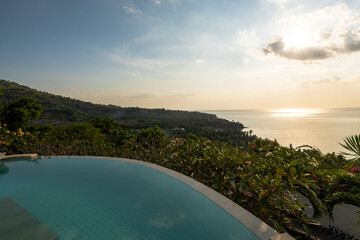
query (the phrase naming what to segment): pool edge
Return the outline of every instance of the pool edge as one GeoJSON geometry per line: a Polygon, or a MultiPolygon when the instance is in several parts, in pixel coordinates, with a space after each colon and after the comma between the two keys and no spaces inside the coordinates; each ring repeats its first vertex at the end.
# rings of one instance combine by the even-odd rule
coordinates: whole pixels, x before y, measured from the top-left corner
{"type": "Polygon", "coordinates": [[[0,156],[0,161],[5,160],[9,160],[24,159],[28,159],[33,160],[39,157],[38,154],[34,153],[30,153],[32,154],[20,154],[6,155],[0,156]]]}

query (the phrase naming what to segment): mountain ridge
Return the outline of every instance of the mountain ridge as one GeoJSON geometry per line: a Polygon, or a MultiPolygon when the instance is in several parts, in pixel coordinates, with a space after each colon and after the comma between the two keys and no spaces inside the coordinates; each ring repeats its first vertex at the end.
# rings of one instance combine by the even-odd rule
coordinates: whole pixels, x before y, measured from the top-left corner
{"type": "Polygon", "coordinates": [[[96,117],[108,117],[116,120],[126,127],[131,128],[135,128],[152,127],[156,125],[167,128],[180,127],[207,127],[221,129],[243,129],[244,127],[241,123],[228,121],[224,119],[219,119],[215,114],[203,113],[195,111],[191,111],[160,109],[151,109],[135,107],[123,107],[110,104],[109,105],[92,103],[37,90],[30,87],[6,80],[0,78],[0,86],[3,90],[3,95],[0,96],[0,106],[15,101],[23,97],[30,97],[34,96],[37,102],[43,106],[44,110],[40,118],[42,121],[49,122],[55,121],[62,122],[79,122],[88,121],[96,117]]]}

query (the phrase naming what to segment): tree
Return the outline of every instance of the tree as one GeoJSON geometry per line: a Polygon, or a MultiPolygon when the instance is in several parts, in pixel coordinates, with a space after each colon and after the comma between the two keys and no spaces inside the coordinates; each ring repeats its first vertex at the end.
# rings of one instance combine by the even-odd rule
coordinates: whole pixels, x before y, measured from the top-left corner
{"type": "Polygon", "coordinates": [[[21,128],[26,128],[30,121],[37,120],[40,116],[44,108],[39,104],[38,105],[33,97],[25,97],[27,98],[22,98],[15,102],[10,103],[2,107],[0,111],[0,121],[8,126],[8,130],[15,130],[21,128]]]}
{"type": "Polygon", "coordinates": [[[113,119],[109,118],[97,117],[90,122],[95,128],[99,129],[102,134],[106,135],[106,139],[109,141],[114,143],[119,146],[123,145],[125,142],[125,140],[129,138],[129,132],[121,128],[121,127],[120,123],[113,119]]]}
{"type": "Polygon", "coordinates": [[[356,157],[353,159],[348,161],[346,173],[341,173],[335,176],[332,183],[334,187],[328,191],[326,196],[323,201],[327,209],[327,212],[331,219],[333,219],[333,211],[335,206],[339,204],[350,204],[355,206],[360,207],[360,167],[358,166],[360,158],[360,135],[353,135],[344,139],[344,144],[340,143],[341,146],[352,153],[341,152],[342,154],[356,157]]]}
{"type": "Polygon", "coordinates": [[[110,118],[96,117],[90,122],[94,127],[100,129],[100,132],[103,134],[108,135],[112,135],[114,130],[121,128],[121,127],[120,123],[115,120],[110,118]]]}
{"type": "Polygon", "coordinates": [[[356,174],[340,174],[334,177],[333,185],[340,187],[335,187],[328,192],[328,194],[323,201],[327,209],[328,214],[332,220],[333,218],[333,210],[336,205],[341,204],[350,204],[355,206],[360,207],[360,177],[356,174]]]}
{"type": "Polygon", "coordinates": [[[157,126],[154,127],[156,128],[151,128],[143,129],[137,134],[136,138],[136,142],[140,144],[146,148],[157,147],[158,147],[165,143],[165,135],[163,131],[157,126]]]}
{"type": "Polygon", "coordinates": [[[90,142],[88,143],[101,144],[103,143],[105,139],[105,135],[101,133],[100,134],[100,130],[89,123],[86,122],[84,123],[69,125],[59,126],[54,128],[51,133],[56,139],[65,140],[84,140],[90,142]]]}

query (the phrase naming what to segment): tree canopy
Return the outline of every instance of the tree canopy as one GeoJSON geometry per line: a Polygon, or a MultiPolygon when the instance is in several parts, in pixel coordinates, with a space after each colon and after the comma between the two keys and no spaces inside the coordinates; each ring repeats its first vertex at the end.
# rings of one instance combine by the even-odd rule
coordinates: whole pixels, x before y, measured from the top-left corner
{"type": "Polygon", "coordinates": [[[39,104],[37,104],[35,99],[31,97],[25,97],[27,98],[22,98],[14,102],[8,104],[1,107],[0,112],[0,121],[8,126],[8,129],[13,130],[21,128],[25,128],[28,126],[29,122],[33,120],[37,120],[43,111],[43,107],[39,104]]]}

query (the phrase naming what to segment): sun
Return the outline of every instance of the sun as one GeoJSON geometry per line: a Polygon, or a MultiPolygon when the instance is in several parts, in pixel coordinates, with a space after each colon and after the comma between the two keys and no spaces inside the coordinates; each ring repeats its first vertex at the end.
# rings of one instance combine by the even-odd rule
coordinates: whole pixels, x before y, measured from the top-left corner
{"type": "Polygon", "coordinates": [[[302,48],[315,45],[316,43],[316,34],[310,29],[303,26],[299,26],[292,29],[284,36],[283,40],[286,49],[291,48],[302,48]]]}

